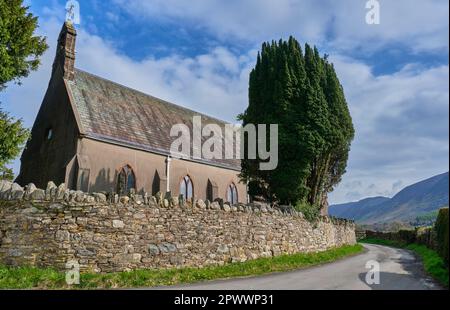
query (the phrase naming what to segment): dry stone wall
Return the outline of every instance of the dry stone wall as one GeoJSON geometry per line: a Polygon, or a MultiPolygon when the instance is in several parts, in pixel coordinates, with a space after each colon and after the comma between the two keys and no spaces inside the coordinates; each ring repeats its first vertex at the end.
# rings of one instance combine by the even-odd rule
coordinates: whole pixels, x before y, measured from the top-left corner
{"type": "Polygon", "coordinates": [[[354,222],[322,216],[315,224],[305,220],[302,214],[289,208],[274,207],[261,203],[232,206],[220,200],[213,202],[198,200],[192,203],[169,195],[132,195],[120,197],[113,193],[89,193],[67,190],[63,184],[57,186],[50,181],[46,190],[38,189],[31,183],[24,188],[6,181],[0,181],[0,263],[14,266],[27,265],[64,269],[68,261],[76,260],[84,271],[108,272],[147,268],[218,265],[230,262],[241,262],[251,259],[303,252],[323,251],[329,248],[356,243],[354,222]]]}

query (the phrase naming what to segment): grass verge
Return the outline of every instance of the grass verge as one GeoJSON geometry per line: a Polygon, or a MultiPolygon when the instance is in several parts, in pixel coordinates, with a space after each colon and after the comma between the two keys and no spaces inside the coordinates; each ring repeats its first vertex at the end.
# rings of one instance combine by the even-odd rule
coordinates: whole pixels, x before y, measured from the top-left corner
{"type": "MultiPolygon", "coordinates": [[[[148,269],[103,274],[87,273],[81,274],[80,285],[74,286],[70,288],[86,289],[101,288],[120,288],[161,286],[235,277],[259,275],[274,272],[279,272],[293,270],[331,262],[363,252],[362,244],[348,246],[344,246],[317,253],[301,253],[290,255],[284,255],[271,258],[261,258],[241,263],[232,263],[221,266],[213,266],[200,268],[148,269]]],[[[12,267],[0,266],[0,288],[7,289],[28,289],[32,288],[45,289],[62,289],[69,288],[65,283],[65,277],[64,273],[49,269],[43,269],[31,267],[12,267]]]]}
{"type": "Polygon", "coordinates": [[[367,238],[359,241],[364,243],[384,245],[389,246],[403,248],[410,250],[417,254],[421,259],[423,263],[425,271],[437,281],[441,284],[447,288],[449,287],[449,271],[443,260],[436,251],[430,249],[423,245],[415,244],[408,244],[396,241],[372,238],[367,238]]]}

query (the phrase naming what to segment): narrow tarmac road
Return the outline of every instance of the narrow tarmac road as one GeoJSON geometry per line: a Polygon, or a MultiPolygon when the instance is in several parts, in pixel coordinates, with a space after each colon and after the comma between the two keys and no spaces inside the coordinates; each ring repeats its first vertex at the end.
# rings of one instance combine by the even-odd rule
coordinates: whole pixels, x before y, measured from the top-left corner
{"type": "Polygon", "coordinates": [[[374,289],[389,290],[418,290],[441,289],[424,271],[421,263],[410,251],[378,245],[370,245],[364,244],[366,251],[361,254],[332,263],[306,269],[280,273],[275,273],[262,276],[203,282],[195,284],[166,287],[161,287],[157,289],[210,290],[224,290],[228,289],[237,290],[268,290],[289,289],[293,290],[312,289],[319,290],[323,289],[366,290],[374,289]],[[380,268],[380,284],[366,284],[366,275],[369,270],[366,266],[367,261],[378,261],[380,268]]]}

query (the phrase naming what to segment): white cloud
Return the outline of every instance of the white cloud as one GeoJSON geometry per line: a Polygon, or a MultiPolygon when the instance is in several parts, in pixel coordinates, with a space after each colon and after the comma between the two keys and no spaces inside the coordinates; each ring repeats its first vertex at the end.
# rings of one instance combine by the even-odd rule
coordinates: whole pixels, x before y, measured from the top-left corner
{"type": "Polygon", "coordinates": [[[146,18],[164,20],[172,20],[201,27],[224,39],[231,37],[254,43],[294,35],[300,40],[319,45],[331,46],[335,49],[351,49],[356,47],[368,51],[379,48],[391,43],[402,43],[416,51],[426,50],[431,51],[448,50],[448,8],[449,4],[447,0],[412,1],[408,0],[399,0],[391,1],[379,0],[381,9],[381,25],[369,25],[364,21],[367,12],[365,0],[352,0],[342,1],[326,0],[322,1],[310,0],[231,0],[227,1],[217,0],[194,0],[190,1],[178,0],[114,0],[117,4],[136,18],[146,18]]]}
{"type": "Polygon", "coordinates": [[[400,184],[405,186],[448,170],[449,140],[448,132],[449,128],[449,105],[449,69],[447,65],[424,70],[412,63],[393,75],[374,76],[370,67],[349,58],[337,56],[332,58],[344,89],[356,129],[356,137],[351,150],[348,169],[342,183],[331,196],[331,201],[337,203],[378,195],[391,196],[401,190],[400,184]],[[371,186],[374,182],[377,186],[371,186]]]}

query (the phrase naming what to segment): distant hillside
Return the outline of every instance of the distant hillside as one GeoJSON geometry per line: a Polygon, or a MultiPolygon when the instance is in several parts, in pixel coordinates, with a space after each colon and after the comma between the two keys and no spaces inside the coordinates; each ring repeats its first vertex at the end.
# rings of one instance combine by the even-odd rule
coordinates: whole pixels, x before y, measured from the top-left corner
{"type": "Polygon", "coordinates": [[[367,198],[356,202],[334,205],[330,206],[329,211],[330,215],[351,219],[361,223],[370,224],[397,221],[411,221],[421,216],[436,210],[449,203],[449,174],[448,172],[414,184],[405,188],[392,198],[380,197],[367,198]]]}
{"type": "Polygon", "coordinates": [[[330,207],[329,212],[332,215],[338,217],[350,219],[354,220],[362,218],[371,211],[373,207],[381,204],[390,200],[390,198],[384,197],[373,197],[369,198],[366,198],[360,201],[341,204],[333,205],[330,207]]]}

